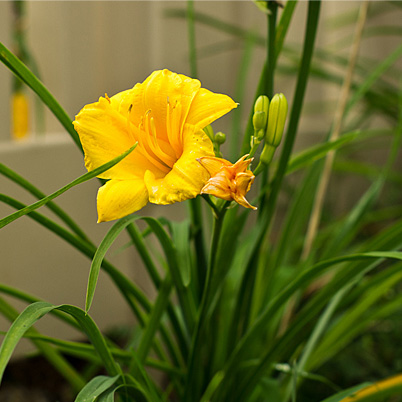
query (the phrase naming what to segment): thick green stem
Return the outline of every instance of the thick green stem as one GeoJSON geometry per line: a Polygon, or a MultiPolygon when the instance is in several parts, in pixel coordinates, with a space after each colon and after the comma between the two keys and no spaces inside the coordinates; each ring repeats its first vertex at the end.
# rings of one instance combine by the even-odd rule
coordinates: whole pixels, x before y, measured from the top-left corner
{"type": "MultiPolygon", "coordinates": [[[[276,56],[275,42],[276,34],[276,28],[277,10],[278,6],[275,1],[268,1],[268,8],[270,12],[268,16],[268,36],[266,54],[267,52],[267,62],[264,67],[265,67],[265,85],[264,94],[270,99],[272,99],[274,92],[274,77],[276,61],[277,57],[276,56]]],[[[262,165],[262,177],[260,181],[261,192],[265,186],[268,180],[268,166],[262,165]]],[[[260,203],[259,214],[262,214],[264,207],[266,196],[263,192],[260,203]]]]}
{"type": "Polygon", "coordinates": [[[203,226],[203,222],[201,206],[200,198],[198,197],[189,201],[190,211],[192,226],[194,243],[196,256],[196,267],[198,275],[198,284],[197,289],[203,289],[204,285],[206,272],[207,268],[207,264],[205,246],[202,228],[203,226]]]}

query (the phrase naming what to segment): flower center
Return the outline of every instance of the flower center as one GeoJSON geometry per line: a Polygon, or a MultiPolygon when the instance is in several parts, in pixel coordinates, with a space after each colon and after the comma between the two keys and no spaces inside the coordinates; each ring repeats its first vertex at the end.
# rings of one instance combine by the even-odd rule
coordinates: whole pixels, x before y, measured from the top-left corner
{"type": "Polygon", "coordinates": [[[129,116],[133,105],[129,107],[127,120],[128,124],[128,130],[134,141],[137,141],[142,154],[156,167],[164,173],[168,173],[176,162],[180,157],[183,151],[182,138],[183,123],[181,117],[182,108],[180,102],[177,102],[173,107],[167,99],[166,128],[165,139],[160,135],[158,135],[154,118],[150,109],[141,117],[141,121],[137,129],[130,122],[129,116]]]}

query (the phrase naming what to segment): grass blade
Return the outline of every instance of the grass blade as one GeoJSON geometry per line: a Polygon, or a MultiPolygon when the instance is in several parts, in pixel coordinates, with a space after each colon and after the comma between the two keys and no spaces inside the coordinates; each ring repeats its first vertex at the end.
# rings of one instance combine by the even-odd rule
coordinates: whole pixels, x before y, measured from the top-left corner
{"type": "Polygon", "coordinates": [[[4,218],[0,219],[0,229],[5,226],[17,219],[37,209],[65,192],[71,188],[75,186],[91,179],[97,176],[106,171],[115,165],[128,155],[134,150],[137,145],[137,143],[132,147],[124,153],[99,167],[81,176],[65,186],[48,196],[4,218]]]}
{"type": "MultiPolygon", "coordinates": [[[[41,199],[46,197],[46,195],[28,181],[6,166],[0,163],[0,174],[8,178],[26,190],[37,198],[41,199]]],[[[72,219],[72,218],[65,213],[58,205],[50,201],[45,205],[51,210],[75,233],[83,239],[88,240],[86,235],[72,219]]]]}
{"type": "Polygon", "coordinates": [[[177,254],[175,246],[163,227],[159,221],[150,217],[145,217],[141,219],[148,223],[148,224],[158,239],[164,251],[169,268],[169,271],[172,277],[178,296],[181,308],[187,328],[190,332],[193,327],[196,314],[194,297],[193,299],[189,287],[185,287],[182,281],[180,269],[177,258],[177,254]]]}
{"type": "Polygon", "coordinates": [[[158,294],[153,308],[150,315],[146,326],[141,338],[139,346],[137,352],[138,364],[143,367],[150,349],[154,340],[156,332],[157,332],[163,315],[166,311],[169,303],[169,299],[170,293],[172,289],[172,281],[170,273],[167,273],[164,281],[158,291],[158,294]]]}
{"type": "Polygon", "coordinates": [[[91,381],[89,381],[76,397],[75,402],[95,402],[100,395],[105,391],[112,387],[116,382],[120,376],[118,375],[113,377],[105,376],[101,375],[101,376],[94,377],[91,381]]]}
{"type": "MultiPolygon", "coordinates": [[[[67,380],[74,390],[79,391],[85,384],[85,380],[81,376],[59,352],[45,343],[37,339],[32,339],[32,342],[36,347],[55,369],[67,380]]],[[[17,311],[2,298],[0,296],[0,313],[4,315],[9,321],[15,321],[19,315],[17,311]]],[[[30,328],[28,332],[31,335],[36,336],[40,336],[40,333],[34,328],[30,328]]],[[[1,376],[0,381],[1,383],[1,376]]]]}
{"type": "Polygon", "coordinates": [[[344,399],[355,394],[358,391],[370,385],[370,383],[364,383],[357,385],[342,391],[322,401],[323,402],[339,402],[344,401],[344,399]]]}
{"type": "MultiPolygon", "coordinates": [[[[277,295],[271,301],[250,328],[246,335],[242,338],[233,352],[225,368],[225,377],[221,384],[225,387],[230,379],[226,373],[233,373],[236,367],[244,357],[252,346],[259,334],[263,333],[263,329],[268,321],[286,302],[298,289],[302,289],[303,287],[322,274],[329,268],[346,261],[356,261],[368,259],[380,260],[386,258],[402,260],[402,252],[397,252],[378,251],[374,252],[362,253],[339,257],[317,263],[310,268],[301,273],[284,289],[277,295]]],[[[251,386],[255,385],[268,361],[269,354],[261,358],[261,362],[258,367],[250,371],[242,383],[243,387],[242,391],[239,395],[239,399],[251,386]]],[[[285,338],[280,338],[281,343],[283,340],[285,338]]],[[[360,268],[364,270],[366,266],[360,268]]],[[[342,283],[346,283],[343,279],[342,283]]]]}
{"type": "Polygon", "coordinates": [[[87,287],[85,309],[86,312],[88,312],[91,306],[93,299],[96,287],[101,265],[105,255],[108,250],[120,233],[131,223],[139,217],[131,215],[123,218],[117,221],[107,233],[96,251],[91,265],[87,287]]]}
{"type": "Polygon", "coordinates": [[[120,369],[115,362],[103,336],[94,322],[84,311],[74,306],[68,305],[55,306],[49,303],[43,302],[38,302],[28,306],[17,318],[11,326],[4,339],[0,349],[0,382],[6,366],[16,346],[27,330],[46,314],[55,309],[60,310],[70,315],[76,319],[88,337],[95,348],[109,374],[113,376],[120,374],[120,369]]]}
{"type": "Polygon", "coordinates": [[[345,134],[341,137],[333,141],[322,143],[309,148],[296,155],[291,158],[287,167],[286,174],[289,174],[297,170],[309,165],[314,162],[326,156],[327,153],[333,150],[336,150],[346,145],[350,142],[357,138],[361,134],[359,130],[349,133],[345,134]]]}

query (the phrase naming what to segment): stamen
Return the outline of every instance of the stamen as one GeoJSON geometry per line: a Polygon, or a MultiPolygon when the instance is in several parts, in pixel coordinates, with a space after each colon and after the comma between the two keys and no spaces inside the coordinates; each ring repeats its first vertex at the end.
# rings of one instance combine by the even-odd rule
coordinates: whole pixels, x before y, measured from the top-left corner
{"type": "MultiPolygon", "coordinates": [[[[131,104],[128,110],[127,123],[127,131],[132,139],[133,143],[138,142],[138,149],[141,153],[141,154],[147,158],[149,162],[150,162],[160,170],[167,173],[170,171],[170,167],[160,161],[146,145],[144,142],[144,136],[146,140],[147,135],[141,135],[142,133],[140,130],[138,135],[136,136],[130,121],[129,118],[131,112],[132,106],[131,104]]],[[[139,130],[143,129],[143,117],[141,117],[141,122],[139,128],[139,130]]]]}
{"type": "Polygon", "coordinates": [[[167,154],[161,149],[159,145],[157,136],[155,123],[154,118],[150,117],[150,113],[147,112],[145,119],[145,130],[146,136],[147,144],[152,151],[155,155],[160,161],[162,163],[166,165],[171,169],[176,160],[167,154]]]}
{"type": "Polygon", "coordinates": [[[175,106],[171,106],[170,101],[167,105],[167,133],[169,141],[174,151],[177,159],[181,156],[182,152],[182,143],[180,140],[180,129],[179,125],[180,123],[180,119],[177,112],[181,110],[177,108],[178,104],[177,100],[175,106]]]}

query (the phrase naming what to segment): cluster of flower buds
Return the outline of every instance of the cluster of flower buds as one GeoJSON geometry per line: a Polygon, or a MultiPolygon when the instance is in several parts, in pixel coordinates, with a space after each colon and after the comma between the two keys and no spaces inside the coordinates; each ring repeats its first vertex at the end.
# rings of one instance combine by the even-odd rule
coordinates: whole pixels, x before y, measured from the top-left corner
{"type": "Polygon", "coordinates": [[[266,95],[262,95],[257,98],[254,106],[253,123],[254,130],[254,134],[251,138],[251,145],[250,143],[252,149],[256,147],[264,138],[268,119],[269,105],[269,99],[266,95]]]}
{"type": "Polygon", "coordinates": [[[213,143],[214,147],[214,152],[216,157],[222,157],[222,154],[220,150],[220,146],[225,143],[226,139],[226,135],[222,132],[220,132],[214,133],[212,127],[209,125],[204,128],[204,132],[206,133],[213,143]]]}
{"type": "Polygon", "coordinates": [[[280,144],[283,135],[286,118],[287,117],[288,105],[287,101],[284,95],[281,93],[275,95],[270,103],[268,121],[265,137],[265,142],[263,150],[260,157],[260,160],[263,164],[268,165],[272,159],[276,149],[280,144]]]}
{"type": "Polygon", "coordinates": [[[279,145],[282,138],[287,114],[288,106],[285,96],[281,93],[274,96],[271,101],[264,95],[258,97],[255,103],[254,108],[253,122],[254,130],[254,134],[251,138],[251,149],[250,153],[253,155],[261,141],[264,140],[264,147],[260,157],[260,163],[267,165],[271,162],[275,151],[279,145]]]}

